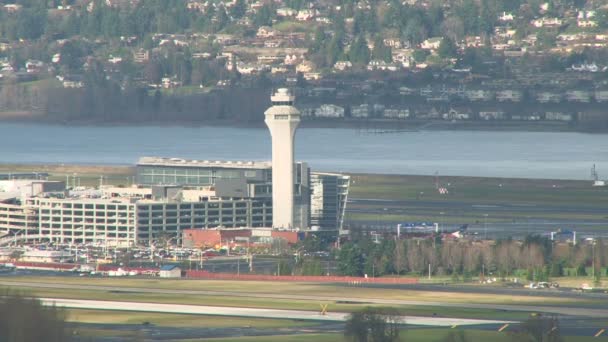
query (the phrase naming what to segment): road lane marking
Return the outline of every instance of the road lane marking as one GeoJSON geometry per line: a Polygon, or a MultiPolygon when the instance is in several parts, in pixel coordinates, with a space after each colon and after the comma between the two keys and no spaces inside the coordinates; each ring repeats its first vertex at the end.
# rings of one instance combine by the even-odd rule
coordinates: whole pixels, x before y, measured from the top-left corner
{"type": "Polygon", "coordinates": [[[605,329],[602,329],[598,331],[594,336],[594,337],[598,337],[604,333],[605,331],[605,329]]]}
{"type": "Polygon", "coordinates": [[[505,324],[500,328],[499,327],[498,332],[501,332],[506,329],[509,325],[510,324],[505,324]]]}

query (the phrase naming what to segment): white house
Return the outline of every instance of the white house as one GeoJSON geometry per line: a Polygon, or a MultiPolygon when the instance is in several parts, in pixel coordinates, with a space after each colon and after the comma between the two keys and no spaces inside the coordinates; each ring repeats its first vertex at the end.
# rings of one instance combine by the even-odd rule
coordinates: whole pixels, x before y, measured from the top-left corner
{"type": "Polygon", "coordinates": [[[181,268],[175,265],[165,265],[160,268],[160,271],[159,276],[162,278],[180,278],[181,276],[181,268]]]}
{"type": "Polygon", "coordinates": [[[434,50],[438,49],[443,39],[442,37],[433,37],[427,39],[421,43],[420,47],[421,49],[434,50]]]}
{"type": "Polygon", "coordinates": [[[330,104],[324,104],[320,106],[320,107],[316,109],[315,113],[317,117],[332,118],[339,118],[344,117],[344,108],[336,105],[330,104]]]}

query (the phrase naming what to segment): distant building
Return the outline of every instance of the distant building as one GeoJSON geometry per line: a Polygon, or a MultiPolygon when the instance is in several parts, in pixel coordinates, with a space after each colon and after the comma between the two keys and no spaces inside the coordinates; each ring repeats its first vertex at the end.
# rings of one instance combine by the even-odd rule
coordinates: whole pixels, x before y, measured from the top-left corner
{"type": "Polygon", "coordinates": [[[344,115],[345,111],[343,107],[331,104],[324,104],[322,105],[316,109],[315,113],[317,117],[330,118],[340,118],[344,117],[344,115]]]}
{"type": "Polygon", "coordinates": [[[343,226],[350,181],[350,176],[333,173],[312,172],[311,177],[311,228],[314,230],[342,230],[343,226]]]}
{"type": "Polygon", "coordinates": [[[181,276],[181,268],[176,265],[165,265],[160,268],[160,270],[159,274],[160,278],[180,278],[181,276]]]}

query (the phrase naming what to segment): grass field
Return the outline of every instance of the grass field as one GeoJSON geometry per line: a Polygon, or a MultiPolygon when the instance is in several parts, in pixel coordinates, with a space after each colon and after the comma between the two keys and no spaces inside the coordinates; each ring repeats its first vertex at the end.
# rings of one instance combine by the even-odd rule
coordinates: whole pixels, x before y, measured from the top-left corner
{"type": "Polygon", "coordinates": [[[561,220],[604,221],[607,225],[596,229],[608,229],[608,214],[600,209],[608,206],[608,187],[592,187],[590,181],[514,179],[467,177],[438,177],[438,184],[449,189],[449,194],[440,194],[436,188],[436,178],[429,176],[373,175],[356,174],[352,176],[349,199],[363,198],[397,201],[408,201],[406,205],[392,202],[356,203],[349,204],[348,209],[357,212],[347,212],[346,220],[350,223],[363,222],[384,222],[439,221],[448,224],[514,222],[524,220],[561,220]],[[579,208],[597,210],[597,212],[564,212],[558,208],[579,208]],[[506,205],[512,206],[509,210],[494,208],[506,205]],[[459,204],[461,207],[451,208],[450,204],[459,204]],[[536,207],[541,209],[529,210],[522,210],[536,207]]]}
{"type": "MultiPolygon", "coordinates": [[[[238,303],[249,300],[253,306],[258,299],[263,303],[268,298],[235,297],[229,292],[235,292],[247,294],[259,294],[317,296],[321,303],[325,297],[345,297],[361,299],[372,298],[403,300],[436,301],[455,303],[501,304],[522,305],[540,305],[597,304],[597,299],[592,300],[534,296],[524,295],[520,296],[451,292],[421,291],[401,289],[389,289],[363,288],[354,286],[312,283],[241,281],[204,280],[180,280],[117,278],[83,278],[61,277],[20,277],[11,279],[15,281],[83,285],[114,286],[134,288],[147,288],[185,290],[216,291],[226,291],[225,296],[215,294],[209,299],[220,298],[225,304],[234,299],[238,303]]],[[[160,294],[126,293],[119,293],[106,291],[108,296],[112,298],[122,295],[151,295],[160,299],[166,295],[160,294]]],[[[307,300],[289,300],[295,302],[299,302],[306,307],[310,307],[314,310],[318,309],[318,303],[311,303],[307,300]]],[[[41,289],[29,288],[33,291],[56,291],[49,289],[41,289]]],[[[5,276],[4,281],[12,280],[5,276]]],[[[68,293],[77,294],[72,291],[64,291],[68,293]]],[[[345,305],[345,309],[351,306],[345,305]]]]}
{"type": "Polygon", "coordinates": [[[451,190],[448,195],[442,195],[435,189],[435,177],[429,176],[387,175],[367,175],[357,174],[352,176],[351,187],[349,195],[354,198],[371,198],[395,200],[415,200],[420,199],[438,201],[457,201],[475,203],[502,203],[506,202],[521,204],[579,204],[584,203],[592,207],[606,207],[608,203],[608,187],[591,187],[591,181],[548,180],[466,177],[439,177],[439,184],[451,190]]]}

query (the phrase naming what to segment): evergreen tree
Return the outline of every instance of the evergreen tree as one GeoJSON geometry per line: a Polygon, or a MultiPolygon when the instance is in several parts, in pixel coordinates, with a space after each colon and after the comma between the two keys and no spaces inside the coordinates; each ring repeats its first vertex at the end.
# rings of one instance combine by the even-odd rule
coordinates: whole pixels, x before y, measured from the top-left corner
{"type": "Polygon", "coordinates": [[[370,51],[366,40],[363,35],[359,35],[352,44],[349,50],[348,55],[349,59],[352,63],[360,66],[368,64],[370,59],[370,51]]]}
{"type": "Polygon", "coordinates": [[[378,35],[374,41],[374,46],[372,52],[372,59],[375,60],[381,60],[387,62],[391,62],[392,60],[392,53],[391,48],[385,45],[382,36],[378,35]]]}
{"type": "Polygon", "coordinates": [[[339,253],[338,258],[338,270],[340,274],[347,276],[361,276],[363,273],[363,261],[364,263],[363,255],[361,250],[358,246],[348,243],[343,245],[339,253]]]}
{"type": "Polygon", "coordinates": [[[449,38],[448,37],[444,37],[441,42],[437,51],[440,57],[445,58],[452,58],[456,56],[457,54],[457,48],[454,42],[449,38]]]}

